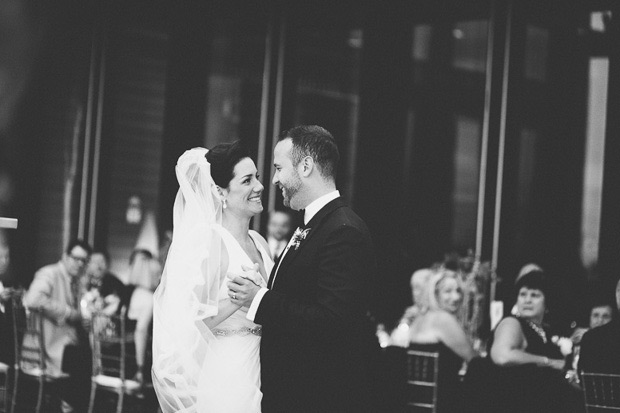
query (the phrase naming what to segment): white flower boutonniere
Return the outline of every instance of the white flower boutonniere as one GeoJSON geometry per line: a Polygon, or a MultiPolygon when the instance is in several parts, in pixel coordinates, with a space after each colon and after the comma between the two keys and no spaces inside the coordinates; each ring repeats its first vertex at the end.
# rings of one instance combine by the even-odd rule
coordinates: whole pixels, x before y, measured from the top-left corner
{"type": "Polygon", "coordinates": [[[292,239],[291,243],[291,247],[294,247],[296,251],[299,247],[301,243],[307,236],[311,228],[308,228],[304,230],[300,229],[302,228],[297,228],[294,233],[292,239]]]}

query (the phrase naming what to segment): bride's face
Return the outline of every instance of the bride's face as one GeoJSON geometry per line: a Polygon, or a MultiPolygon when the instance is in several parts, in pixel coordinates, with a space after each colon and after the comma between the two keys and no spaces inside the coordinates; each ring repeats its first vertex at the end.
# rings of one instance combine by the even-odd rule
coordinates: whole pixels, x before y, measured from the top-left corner
{"type": "Polygon", "coordinates": [[[230,182],[228,188],[223,190],[227,206],[226,212],[242,216],[252,216],[261,212],[263,209],[261,198],[264,187],[260,181],[256,166],[250,158],[245,158],[238,162],[233,171],[233,178],[230,182]]]}

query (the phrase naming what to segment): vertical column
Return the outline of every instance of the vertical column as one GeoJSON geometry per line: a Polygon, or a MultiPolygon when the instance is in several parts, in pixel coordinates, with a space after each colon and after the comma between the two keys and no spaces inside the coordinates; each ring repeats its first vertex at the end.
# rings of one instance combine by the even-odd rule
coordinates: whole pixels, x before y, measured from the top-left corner
{"type": "Polygon", "coordinates": [[[603,186],[601,216],[601,223],[599,247],[599,264],[601,277],[604,282],[610,284],[617,280],[620,273],[620,142],[620,118],[616,115],[620,110],[620,44],[617,40],[620,36],[620,7],[614,4],[606,35],[608,40],[606,44],[609,49],[609,73],[606,133],[603,178],[603,186]]]}

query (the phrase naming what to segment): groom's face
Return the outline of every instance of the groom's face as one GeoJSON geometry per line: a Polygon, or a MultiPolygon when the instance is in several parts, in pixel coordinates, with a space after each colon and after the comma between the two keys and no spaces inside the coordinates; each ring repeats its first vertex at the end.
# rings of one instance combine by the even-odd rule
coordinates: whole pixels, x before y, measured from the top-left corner
{"type": "Polygon", "coordinates": [[[291,152],[293,145],[291,139],[284,139],[277,144],[274,150],[274,163],[275,171],[272,183],[277,186],[282,190],[283,200],[284,205],[296,210],[302,209],[304,205],[300,205],[299,192],[302,186],[302,182],[296,167],[292,164],[291,152]]]}

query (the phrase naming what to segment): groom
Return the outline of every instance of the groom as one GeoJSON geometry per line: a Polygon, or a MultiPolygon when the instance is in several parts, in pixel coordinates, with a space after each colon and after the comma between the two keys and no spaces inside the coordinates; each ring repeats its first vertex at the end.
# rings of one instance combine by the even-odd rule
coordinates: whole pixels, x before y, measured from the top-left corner
{"type": "Polygon", "coordinates": [[[371,364],[379,351],[372,327],[367,317],[371,294],[370,288],[375,272],[374,252],[367,226],[344,202],[336,188],[335,181],[339,158],[338,148],[332,135],[321,126],[298,126],[282,133],[274,150],[274,184],[282,190],[285,205],[295,210],[304,210],[304,228],[298,230],[271,274],[267,288],[260,288],[246,278],[236,277],[229,285],[229,294],[234,302],[250,307],[247,317],[262,326],[261,356],[262,412],[376,412],[371,405],[373,394],[371,364]]]}

